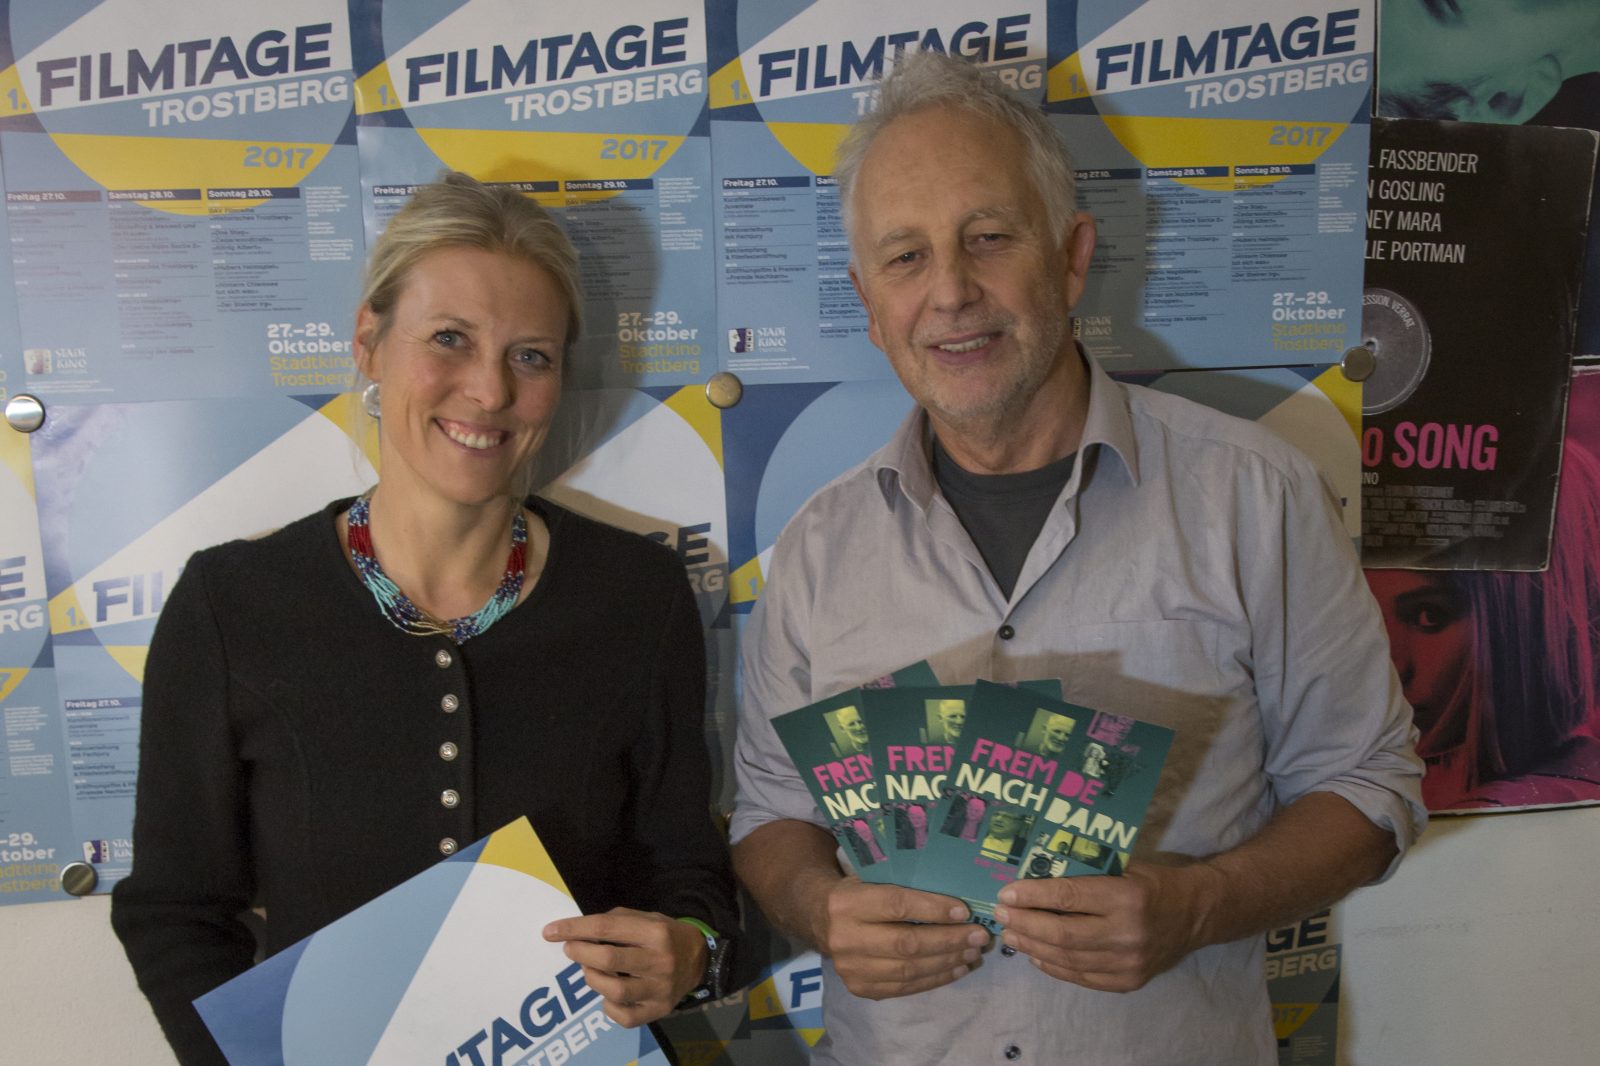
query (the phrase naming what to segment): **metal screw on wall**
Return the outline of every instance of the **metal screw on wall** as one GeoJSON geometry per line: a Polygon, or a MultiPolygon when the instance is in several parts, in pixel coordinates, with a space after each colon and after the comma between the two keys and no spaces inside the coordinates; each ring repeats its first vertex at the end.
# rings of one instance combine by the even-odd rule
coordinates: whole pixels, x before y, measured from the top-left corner
{"type": "Polygon", "coordinates": [[[18,394],[8,400],[5,406],[5,420],[12,429],[22,433],[32,433],[44,425],[46,412],[42,402],[37,398],[28,394],[18,394]]]}

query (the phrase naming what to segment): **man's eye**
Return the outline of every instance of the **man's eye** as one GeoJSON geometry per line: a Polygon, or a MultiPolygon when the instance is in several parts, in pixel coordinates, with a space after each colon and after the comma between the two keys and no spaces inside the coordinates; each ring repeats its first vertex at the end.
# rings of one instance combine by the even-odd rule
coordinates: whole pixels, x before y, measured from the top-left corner
{"type": "Polygon", "coordinates": [[[890,262],[895,265],[908,265],[916,261],[920,254],[912,250],[896,255],[890,262]]]}

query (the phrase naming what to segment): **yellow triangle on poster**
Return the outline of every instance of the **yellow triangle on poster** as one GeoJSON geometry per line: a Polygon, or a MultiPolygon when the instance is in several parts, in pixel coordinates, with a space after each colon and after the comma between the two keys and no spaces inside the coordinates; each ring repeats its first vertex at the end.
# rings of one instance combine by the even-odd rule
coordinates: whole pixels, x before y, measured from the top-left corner
{"type": "Polygon", "coordinates": [[[490,835],[477,861],[502,867],[524,873],[548,884],[570,897],[571,893],[525,815],[490,835]]]}
{"type": "Polygon", "coordinates": [[[737,57],[711,75],[708,87],[709,104],[712,109],[719,109],[744,105],[752,102],[748,80],[745,76],[741,58],[737,57]]]}
{"type": "Polygon", "coordinates": [[[120,645],[106,645],[105,650],[117,664],[123,668],[129,675],[142,684],[144,671],[149,649],[147,645],[124,646],[120,645]]]}
{"type": "Polygon", "coordinates": [[[1325,370],[1314,379],[1313,384],[1326,395],[1348,424],[1354,437],[1359,441],[1362,433],[1362,411],[1363,385],[1346,377],[1341,367],[1336,365],[1325,370]]]}
{"type": "Polygon", "coordinates": [[[14,669],[0,668],[0,702],[7,697],[18,687],[23,679],[28,674],[29,670],[24,668],[14,669]]]}
{"type": "Polygon", "coordinates": [[[718,1040],[707,1040],[689,1041],[681,1040],[673,1040],[673,1046],[678,1054],[680,1066],[714,1066],[723,1057],[730,1041],[718,1040]]]}
{"type": "Polygon", "coordinates": [[[49,607],[51,631],[54,634],[68,633],[90,628],[90,623],[79,601],[76,586],[69,586],[51,600],[49,607]]]}
{"type": "Polygon", "coordinates": [[[359,77],[355,84],[355,108],[357,116],[398,109],[403,106],[392,80],[386,60],[359,77]]]}
{"type": "Polygon", "coordinates": [[[28,496],[36,496],[31,461],[31,452],[28,435],[9,431],[0,436],[0,463],[10,469],[28,496]]]}
{"type": "Polygon", "coordinates": [[[790,155],[815,175],[828,175],[832,173],[837,149],[850,127],[846,124],[783,122],[768,122],[767,129],[790,155]]]}
{"type": "Polygon", "coordinates": [[[814,1047],[826,1031],[824,1028],[803,1028],[795,1030],[805,1041],[809,1047],[814,1047]]]}
{"type": "Polygon", "coordinates": [[[374,470],[379,470],[379,437],[377,420],[367,415],[361,409],[361,396],[359,392],[342,393],[332,398],[319,409],[319,413],[343,431],[347,437],[356,443],[374,470]]]}
{"type": "Polygon", "coordinates": [[[775,977],[768,977],[747,992],[748,1012],[751,1020],[759,1020],[781,1016],[785,1013],[776,990],[775,977]]]}
{"type": "Polygon", "coordinates": [[[31,105],[17,68],[14,64],[0,72],[0,117],[13,117],[32,113],[31,105]]]}
{"type": "Polygon", "coordinates": [[[755,602],[759,597],[764,584],[759,557],[751,559],[739,567],[729,576],[729,601],[734,604],[755,602]]]}
{"type": "Polygon", "coordinates": [[[1091,95],[1086,79],[1083,73],[1080,53],[1075,52],[1058,63],[1050,70],[1047,80],[1047,100],[1053,102],[1058,101],[1080,99],[1091,95]]]}
{"type": "Polygon", "coordinates": [[[721,411],[711,404],[702,385],[693,384],[684,386],[669,398],[665,405],[676,413],[696,431],[720,466],[723,464],[723,449],[721,411]]]}
{"type": "Polygon", "coordinates": [[[1274,1028],[1276,1039],[1281,1041],[1286,1039],[1306,1023],[1315,1012],[1318,1005],[1313,1003],[1273,1004],[1274,1028]]]}

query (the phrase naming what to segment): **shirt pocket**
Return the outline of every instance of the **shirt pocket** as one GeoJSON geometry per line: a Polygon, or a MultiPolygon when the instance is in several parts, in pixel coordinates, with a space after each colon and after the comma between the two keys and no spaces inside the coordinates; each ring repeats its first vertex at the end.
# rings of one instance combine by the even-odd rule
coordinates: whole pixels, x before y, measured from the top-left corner
{"type": "Polygon", "coordinates": [[[1232,687],[1225,678],[1219,660],[1219,630],[1215,623],[1203,620],[1163,619],[1083,624],[1064,626],[1056,642],[1059,672],[1065,699],[1098,710],[1126,715],[1175,728],[1193,723],[1197,710],[1230,694],[1232,687]]]}
{"type": "Polygon", "coordinates": [[[1061,650],[1055,661],[1066,700],[1099,711],[1120,714],[1173,729],[1175,736],[1141,835],[1141,844],[1186,854],[1214,852],[1219,828],[1211,823],[1220,818],[1218,804],[1250,811],[1258,805],[1250,793],[1262,791],[1262,730],[1248,673],[1220,647],[1223,629],[1204,619],[1163,619],[1064,626],[1056,646],[1061,650]],[[1194,834],[1201,823],[1209,829],[1198,837],[1194,834]]]}

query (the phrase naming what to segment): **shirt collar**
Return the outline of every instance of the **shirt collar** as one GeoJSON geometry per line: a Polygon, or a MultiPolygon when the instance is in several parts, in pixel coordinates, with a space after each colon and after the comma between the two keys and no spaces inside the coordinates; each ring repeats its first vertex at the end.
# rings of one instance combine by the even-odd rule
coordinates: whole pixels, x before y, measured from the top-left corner
{"type": "MultiPolygon", "coordinates": [[[[908,416],[885,447],[868,463],[891,510],[900,491],[920,509],[926,509],[938,490],[931,464],[931,432],[925,410],[918,406],[908,416]]],[[[1078,351],[1089,371],[1089,404],[1079,448],[1080,455],[1092,445],[1103,445],[1120,458],[1130,480],[1136,487],[1140,479],[1137,444],[1126,390],[1108,376],[1097,362],[1078,351]]],[[[1074,496],[1081,486],[1085,463],[1077,463],[1063,496],[1074,496]]]]}

